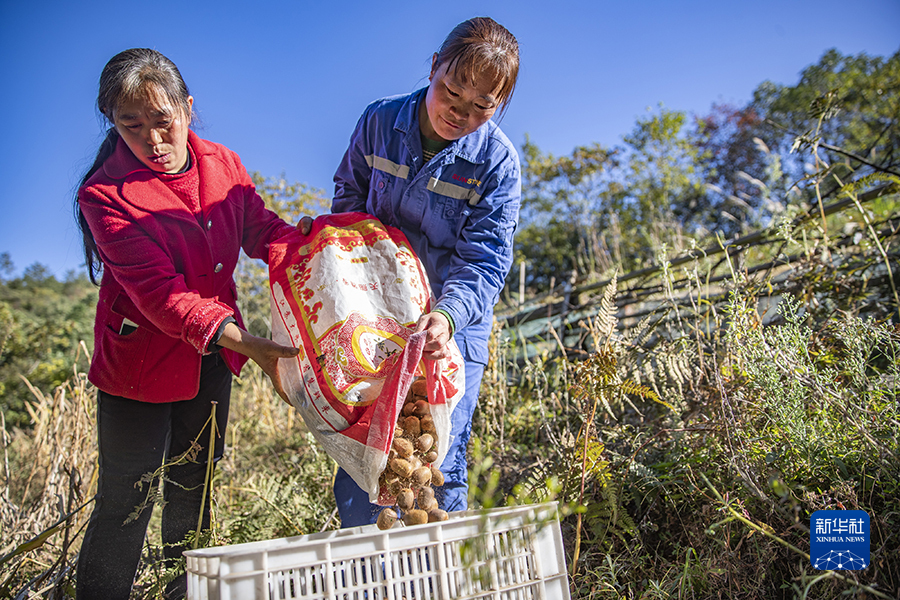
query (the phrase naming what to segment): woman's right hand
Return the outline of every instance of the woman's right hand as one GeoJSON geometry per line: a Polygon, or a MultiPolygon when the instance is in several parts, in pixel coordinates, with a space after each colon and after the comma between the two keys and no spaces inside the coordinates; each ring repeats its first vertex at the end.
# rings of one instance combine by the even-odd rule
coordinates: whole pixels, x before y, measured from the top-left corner
{"type": "Polygon", "coordinates": [[[240,328],[234,323],[228,323],[225,328],[219,340],[218,345],[240,353],[248,357],[258,364],[272,382],[275,390],[286,403],[291,404],[281,384],[278,368],[278,360],[282,358],[290,358],[299,355],[299,349],[294,347],[282,346],[268,339],[255,336],[240,328]]]}
{"type": "Polygon", "coordinates": [[[304,235],[308,235],[312,228],[313,218],[309,216],[303,216],[297,224],[296,229],[300,231],[300,233],[304,235]]]}
{"type": "Polygon", "coordinates": [[[424,348],[423,357],[430,360],[436,360],[450,357],[450,350],[447,344],[452,336],[449,321],[445,315],[439,312],[432,312],[421,316],[418,320],[414,332],[417,333],[423,331],[427,332],[426,341],[424,348]]]}

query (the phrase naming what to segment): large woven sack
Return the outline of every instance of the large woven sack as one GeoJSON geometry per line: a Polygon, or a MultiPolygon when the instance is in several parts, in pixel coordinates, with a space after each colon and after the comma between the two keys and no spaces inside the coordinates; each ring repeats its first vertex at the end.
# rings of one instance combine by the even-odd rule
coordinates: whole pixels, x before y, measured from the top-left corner
{"type": "Polygon", "coordinates": [[[400,408],[415,377],[424,376],[438,439],[438,467],[444,459],[449,445],[450,414],[465,388],[463,358],[454,341],[450,340],[451,358],[433,361],[422,359],[425,333],[412,334],[419,316],[430,311],[434,300],[424,269],[403,233],[364,213],[347,213],[317,217],[308,236],[296,231],[270,245],[269,256],[273,341],[301,348],[297,358],[279,360],[280,379],[290,401],[326,452],[368,493],[372,502],[391,505],[393,501],[379,485],[378,479],[386,465],[400,408]]]}

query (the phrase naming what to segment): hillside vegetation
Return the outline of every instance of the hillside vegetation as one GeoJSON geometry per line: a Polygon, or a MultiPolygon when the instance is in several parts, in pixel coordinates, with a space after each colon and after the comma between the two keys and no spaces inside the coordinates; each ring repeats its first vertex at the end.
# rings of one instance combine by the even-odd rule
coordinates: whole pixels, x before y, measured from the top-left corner
{"type": "MultiPolygon", "coordinates": [[[[523,145],[523,208],[516,243],[516,265],[503,292],[470,447],[471,506],[559,501],[573,599],[724,598],[900,598],[900,192],[900,52],[890,57],[846,56],[830,50],[791,87],[762,82],[746,107],[714,105],[708,115],[692,116],[660,106],[639,120],[618,146],[586,145],[561,158],[544,153],[530,139],[523,145]],[[863,571],[816,571],[809,562],[809,516],[820,509],[860,509],[871,516],[871,564],[863,571]]],[[[94,390],[86,380],[94,290],[80,275],[58,281],[37,264],[15,279],[6,256],[0,289],[0,391],[4,484],[0,498],[0,597],[66,598],[73,591],[74,566],[95,483],[94,390]]],[[[225,456],[213,482],[215,519],[208,545],[253,541],[339,527],[330,488],[335,466],[258,370],[249,366],[234,387],[225,456]]],[[[321,191],[256,175],[256,185],[271,206],[290,221],[325,210],[327,199],[321,191]]],[[[246,261],[238,271],[244,314],[253,333],[267,333],[269,305],[264,266],[246,261]]],[[[152,524],[135,598],[158,597],[171,574],[159,568],[160,542],[152,524]]],[[[147,479],[148,503],[154,502],[164,467],[147,479]]]]}

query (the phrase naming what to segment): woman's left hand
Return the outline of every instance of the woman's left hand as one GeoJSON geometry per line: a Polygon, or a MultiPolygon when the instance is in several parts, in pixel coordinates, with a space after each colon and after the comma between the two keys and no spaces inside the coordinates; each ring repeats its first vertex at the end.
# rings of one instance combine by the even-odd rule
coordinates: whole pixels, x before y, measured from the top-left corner
{"type": "Polygon", "coordinates": [[[447,344],[451,337],[450,325],[446,316],[439,312],[431,312],[420,317],[416,326],[415,333],[423,331],[427,332],[426,340],[424,348],[423,357],[430,360],[435,360],[445,358],[449,358],[450,352],[447,344]]]}
{"type": "Polygon", "coordinates": [[[271,380],[276,392],[286,403],[291,404],[281,384],[278,368],[278,358],[290,358],[299,355],[299,349],[294,347],[282,346],[268,339],[255,336],[243,330],[234,323],[229,323],[225,328],[218,342],[220,346],[231,349],[244,355],[255,361],[271,380]]]}

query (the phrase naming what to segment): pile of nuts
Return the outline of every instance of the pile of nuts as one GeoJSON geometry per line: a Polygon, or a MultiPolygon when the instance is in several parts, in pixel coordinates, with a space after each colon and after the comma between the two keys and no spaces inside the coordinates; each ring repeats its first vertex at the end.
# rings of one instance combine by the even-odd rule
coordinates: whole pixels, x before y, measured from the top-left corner
{"type": "Polygon", "coordinates": [[[404,524],[411,525],[448,520],[448,513],[438,507],[433,487],[444,485],[444,475],[433,464],[437,459],[437,435],[426,392],[425,378],[417,378],[413,383],[401,410],[388,459],[388,465],[379,478],[380,487],[396,500],[396,505],[382,510],[377,520],[377,527],[383,530],[391,528],[397,520],[396,507],[400,510],[404,524]]]}

